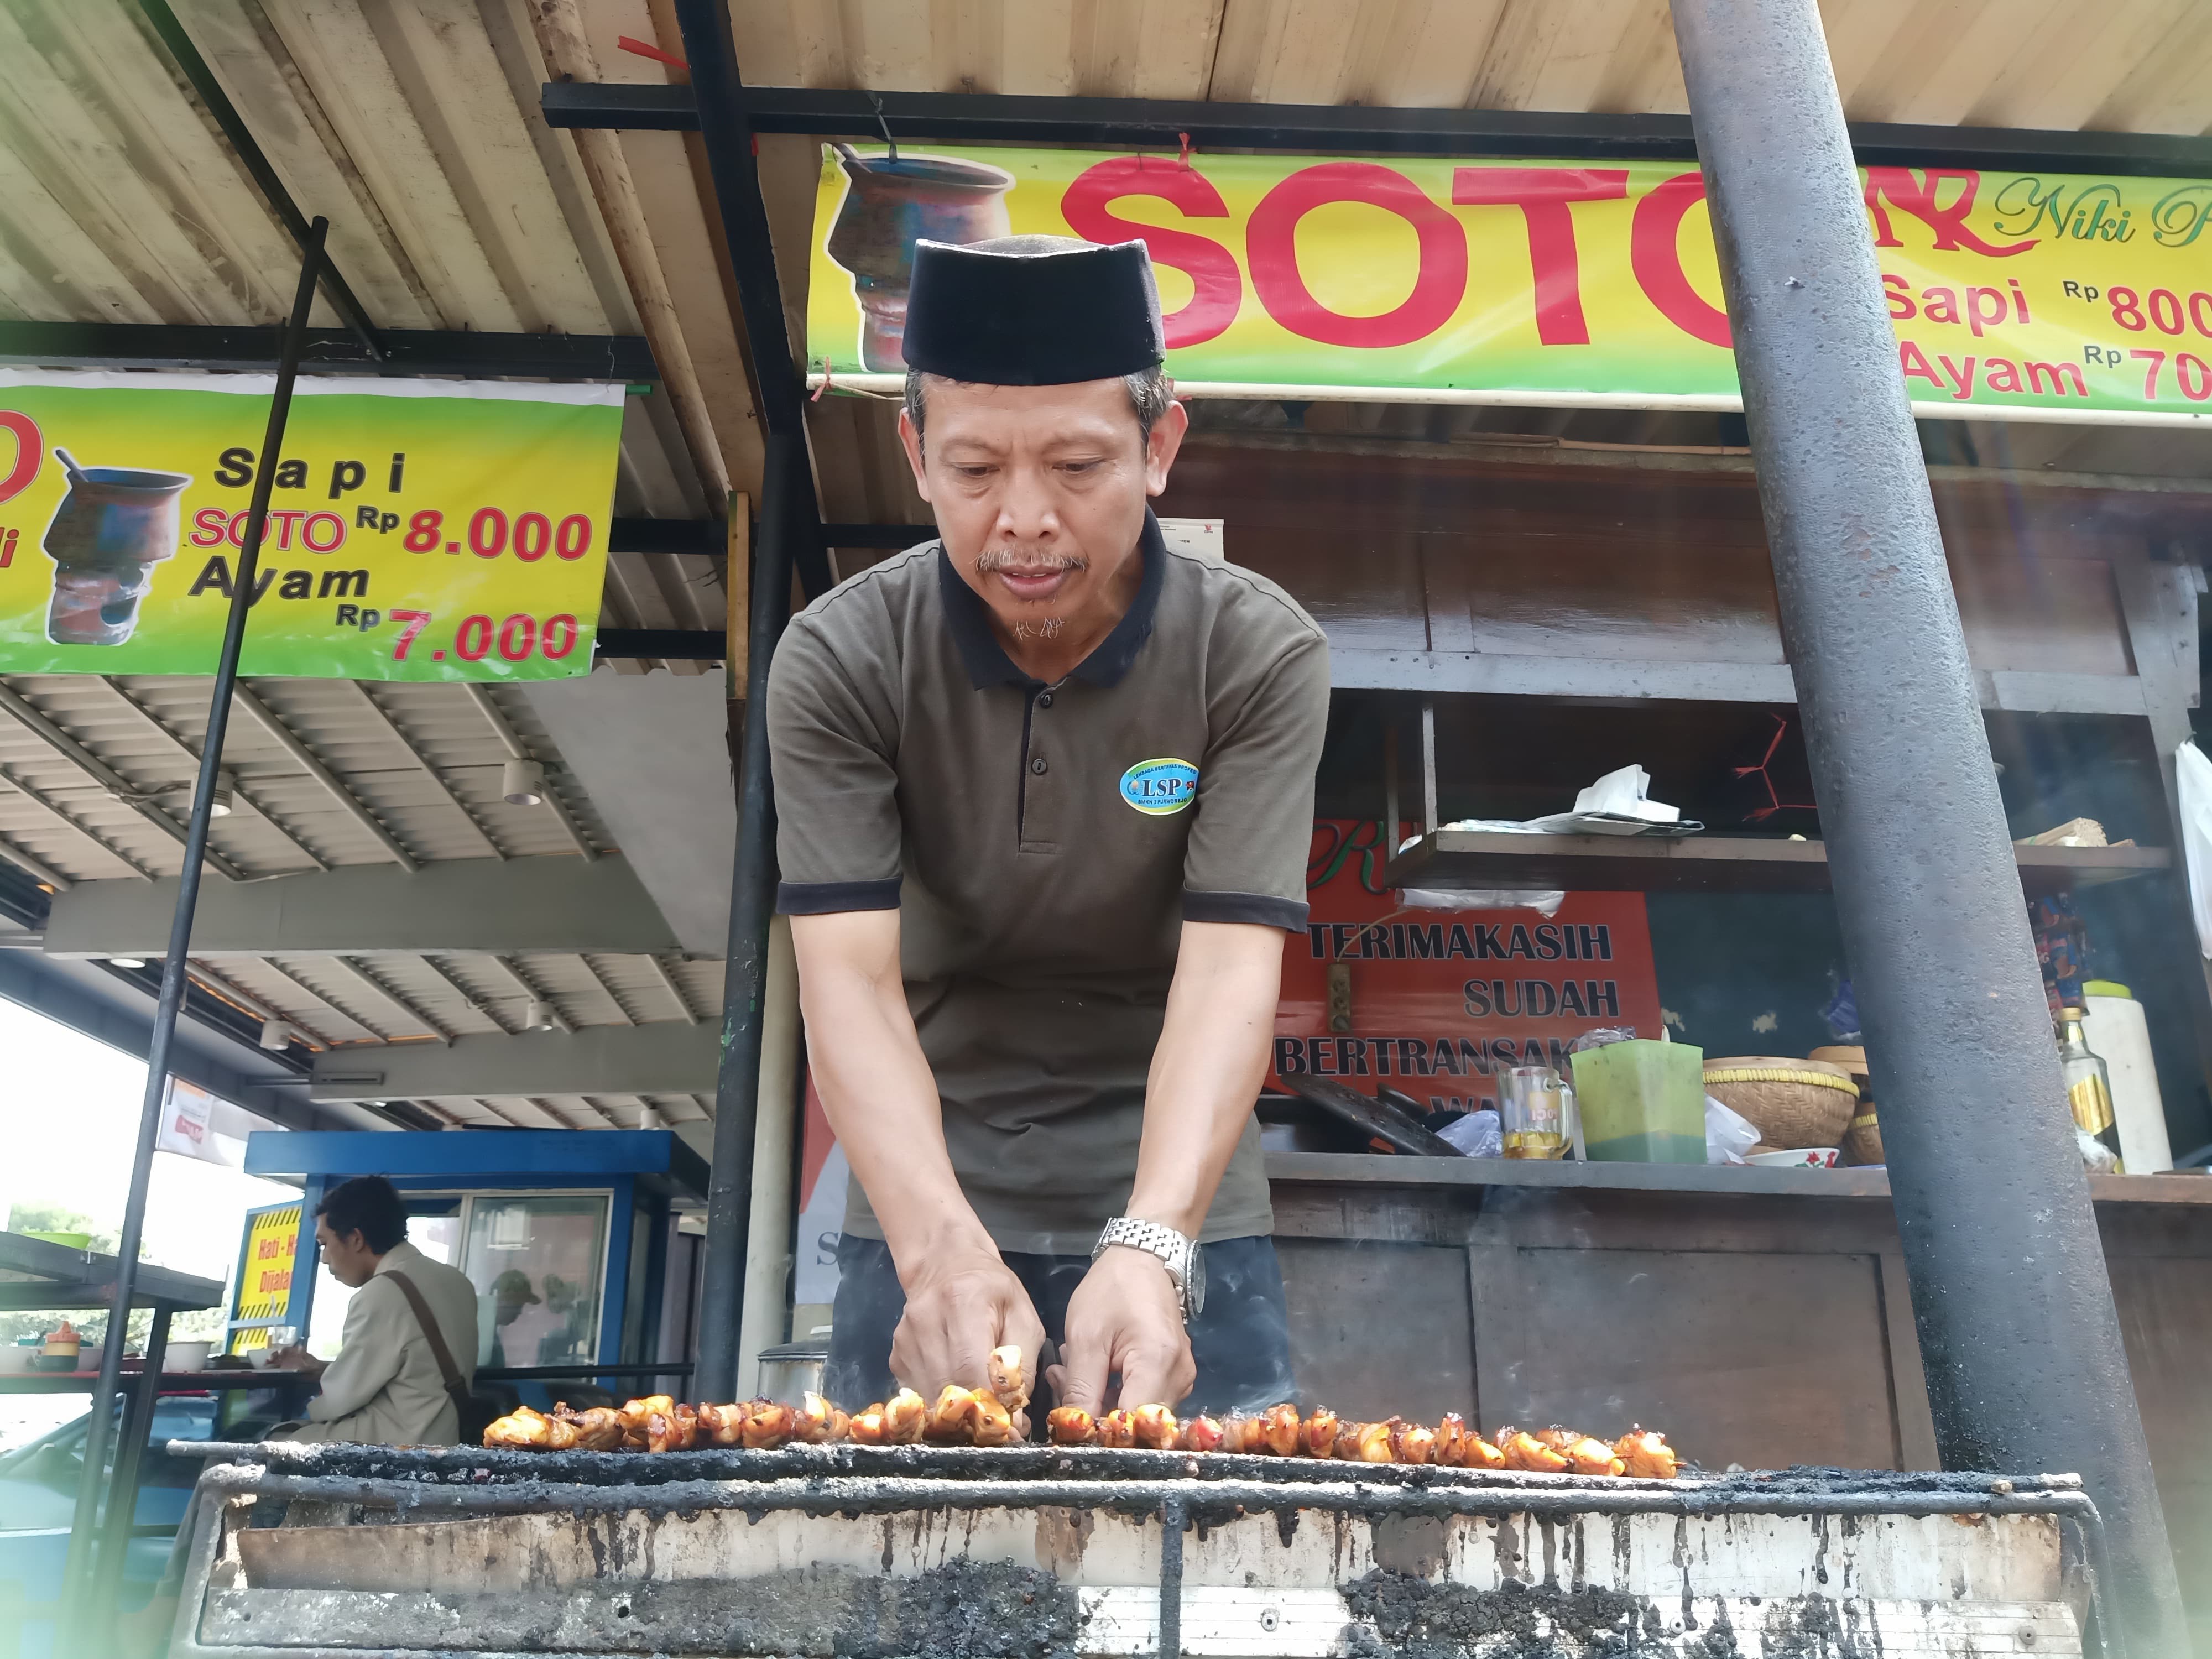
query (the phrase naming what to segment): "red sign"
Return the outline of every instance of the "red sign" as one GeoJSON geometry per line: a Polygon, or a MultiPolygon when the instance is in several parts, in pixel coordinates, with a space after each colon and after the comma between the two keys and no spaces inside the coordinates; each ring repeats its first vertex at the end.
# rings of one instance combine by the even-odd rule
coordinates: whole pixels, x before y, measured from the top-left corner
{"type": "Polygon", "coordinates": [[[1571,893],[1549,918],[1530,909],[1443,911],[1407,908],[1379,883],[1384,854],[1378,821],[1316,821],[1308,869],[1309,928],[1287,942],[1271,1082],[1297,1073],[1340,1078],[1366,1094],[1384,1083],[1437,1109],[1495,1105],[1494,1073],[1516,1064],[1547,1063],[1565,1072],[1566,1047],[1577,1034],[1602,1026],[1632,1026],[1641,1036],[1657,1036],[1662,1018],[1644,899],[1640,893],[1571,893]],[[1332,1008],[1330,968],[1343,967],[1346,988],[1332,1008]]]}

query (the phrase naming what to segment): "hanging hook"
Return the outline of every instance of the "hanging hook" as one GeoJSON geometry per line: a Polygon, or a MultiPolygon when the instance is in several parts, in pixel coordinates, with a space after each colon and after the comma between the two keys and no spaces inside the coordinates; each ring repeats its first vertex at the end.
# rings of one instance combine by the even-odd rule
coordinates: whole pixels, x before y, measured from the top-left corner
{"type": "Polygon", "coordinates": [[[890,131],[880,95],[870,89],[866,94],[874,111],[888,150],[887,163],[895,167],[898,159],[897,144],[890,131]]]}

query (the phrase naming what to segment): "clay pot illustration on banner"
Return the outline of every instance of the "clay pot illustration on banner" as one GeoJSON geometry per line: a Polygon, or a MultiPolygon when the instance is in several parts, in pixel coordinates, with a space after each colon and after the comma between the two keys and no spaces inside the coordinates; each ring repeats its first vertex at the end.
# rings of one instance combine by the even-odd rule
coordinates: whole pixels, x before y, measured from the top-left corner
{"type": "Polygon", "coordinates": [[[44,535],[44,550],[56,564],[47,628],[48,639],[60,644],[116,645],[131,638],[156,564],[176,556],[180,537],[180,497],[192,482],[189,475],[113,467],[81,467],[64,451],[55,450],[68,474],[69,486],[44,535]]]}
{"type": "Polygon", "coordinates": [[[863,319],[860,349],[864,368],[870,373],[903,373],[902,337],[915,242],[922,239],[963,246],[1012,234],[1005,196],[1015,181],[1012,174],[994,166],[920,154],[864,157],[842,144],[837,146],[849,186],[826,241],[827,254],[852,275],[863,319]]]}

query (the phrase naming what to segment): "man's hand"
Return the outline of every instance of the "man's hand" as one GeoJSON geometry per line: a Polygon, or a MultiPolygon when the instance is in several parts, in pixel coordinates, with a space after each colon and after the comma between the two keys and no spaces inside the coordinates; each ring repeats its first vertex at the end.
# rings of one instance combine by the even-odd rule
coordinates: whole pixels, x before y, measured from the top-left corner
{"type": "Polygon", "coordinates": [[[969,1388],[988,1387],[988,1360],[992,1348],[1009,1344],[1019,1346],[1032,1373],[1045,1338],[1044,1329],[1020,1280],[992,1249],[930,1251],[912,1273],[901,1273],[907,1296],[905,1312],[895,1333],[890,1358],[892,1373],[902,1384],[932,1400],[948,1382],[969,1388]]]}
{"type": "Polygon", "coordinates": [[[301,1372],[311,1376],[319,1376],[327,1367],[327,1363],[318,1358],[301,1346],[295,1346],[277,1352],[270,1356],[266,1368],[301,1372]]]}
{"type": "Polygon", "coordinates": [[[1058,1403],[1097,1414],[1115,1405],[1176,1404],[1188,1394],[1196,1379],[1195,1365],[1182,1315],[1180,1295],[1164,1263],[1152,1255],[1125,1246],[1113,1246],[1101,1254],[1070,1299],[1066,1324],[1066,1362],[1048,1374],[1058,1403]],[[1109,1379],[1117,1373],[1121,1380],[1115,1399],[1107,1399],[1109,1379]]]}

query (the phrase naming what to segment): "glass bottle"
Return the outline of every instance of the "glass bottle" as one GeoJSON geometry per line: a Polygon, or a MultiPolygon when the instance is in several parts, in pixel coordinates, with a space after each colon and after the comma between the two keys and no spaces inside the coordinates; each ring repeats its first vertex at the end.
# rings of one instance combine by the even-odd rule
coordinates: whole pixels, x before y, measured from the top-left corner
{"type": "Polygon", "coordinates": [[[2120,1158],[2121,1143],[2112,1100],[2107,1063],[2088,1048],[2082,1028],[2083,1009],[2069,1006],[2060,1010],[2057,1033],[2062,1070],[2070,1111],[2076,1124],[2112,1152],[2115,1173],[2124,1173],[2120,1158]]]}

